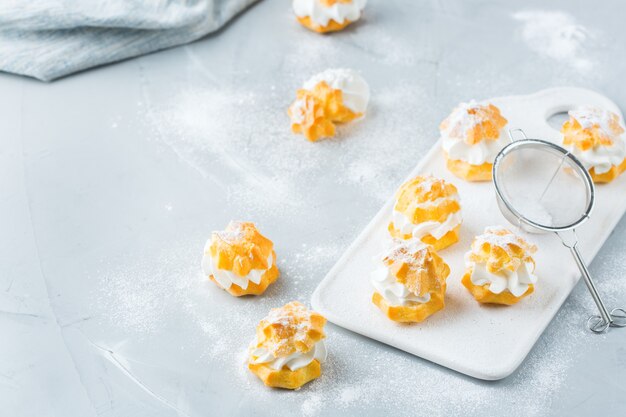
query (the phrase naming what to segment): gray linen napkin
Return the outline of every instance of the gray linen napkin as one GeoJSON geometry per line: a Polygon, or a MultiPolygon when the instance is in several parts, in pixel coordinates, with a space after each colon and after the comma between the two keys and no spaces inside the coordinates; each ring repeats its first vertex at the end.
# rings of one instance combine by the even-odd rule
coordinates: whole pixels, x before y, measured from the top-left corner
{"type": "Polygon", "coordinates": [[[121,60],[196,40],[218,29],[240,12],[257,0],[1,0],[0,5],[0,70],[33,77],[47,81],[92,67],[121,60]]]}

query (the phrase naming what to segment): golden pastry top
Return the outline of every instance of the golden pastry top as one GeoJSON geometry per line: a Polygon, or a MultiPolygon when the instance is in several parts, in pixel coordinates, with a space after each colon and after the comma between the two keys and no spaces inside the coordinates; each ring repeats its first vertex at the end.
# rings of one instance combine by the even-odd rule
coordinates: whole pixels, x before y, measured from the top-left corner
{"type": "Polygon", "coordinates": [[[341,3],[348,4],[352,3],[353,0],[320,0],[320,2],[323,6],[328,7],[330,7],[334,5],[334,4],[341,3]]]}
{"type": "Polygon", "coordinates": [[[296,352],[306,353],[312,349],[316,343],[325,338],[324,327],[326,320],[322,315],[308,309],[302,304],[295,300],[281,307],[272,309],[266,318],[261,320],[256,329],[256,345],[252,348],[264,348],[273,354],[275,358],[284,357],[296,352]]]}
{"type": "Polygon", "coordinates": [[[537,248],[512,232],[502,227],[488,227],[482,235],[476,236],[471,246],[471,250],[467,255],[467,260],[479,263],[485,263],[487,270],[491,273],[496,273],[504,270],[515,271],[524,263],[532,263],[534,266],[534,260],[531,255],[535,253],[537,248]]]}
{"type": "Polygon", "coordinates": [[[415,240],[408,242],[401,240],[394,240],[394,246],[383,257],[382,262],[395,277],[397,281],[402,284],[412,293],[417,296],[422,297],[430,293],[441,293],[445,291],[445,281],[451,271],[448,266],[432,247],[415,240]]]}
{"type": "Polygon", "coordinates": [[[297,97],[287,111],[292,123],[292,129],[297,133],[303,133],[308,140],[314,141],[322,137],[326,137],[333,136],[335,131],[334,123],[340,123],[347,122],[362,115],[353,112],[343,104],[343,90],[331,88],[326,81],[320,81],[311,90],[305,89],[301,89],[297,91],[297,97]]]}
{"type": "Polygon", "coordinates": [[[583,107],[578,109],[569,111],[569,119],[563,125],[561,131],[563,135],[563,143],[566,145],[574,145],[583,152],[596,146],[610,146],[624,133],[624,129],[620,124],[620,120],[618,115],[607,110],[593,107],[583,107]]]}
{"type": "Polygon", "coordinates": [[[302,89],[297,91],[297,98],[289,108],[288,113],[292,123],[292,130],[296,133],[301,133],[310,141],[315,141],[321,138],[333,136],[335,132],[334,124],[327,117],[325,111],[325,105],[313,92],[302,89]]]}
{"type": "Polygon", "coordinates": [[[452,113],[440,124],[440,129],[442,136],[457,138],[462,138],[465,143],[472,145],[478,143],[483,140],[495,140],[499,139],[501,130],[508,122],[501,114],[499,109],[495,105],[488,103],[483,104],[471,101],[468,103],[462,103],[454,109],[452,113]]]}
{"type": "Polygon", "coordinates": [[[268,269],[268,259],[273,251],[273,245],[272,241],[263,236],[252,222],[231,221],[224,231],[217,231],[212,233],[209,249],[210,255],[215,261],[217,268],[230,271],[241,277],[247,276],[251,269],[268,269]]]}
{"type": "Polygon", "coordinates": [[[409,180],[402,185],[398,191],[397,196],[398,201],[409,203],[414,202],[420,203],[431,202],[441,198],[457,196],[458,191],[454,185],[436,177],[427,175],[423,176],[417,176],[409,180]]]}
{"type": "Polygon", "coordinates": [[[453,184],[449,183],[444,180],[430,176],[416,176],[403,184],[399,189],[396,195],[396,203],[393,209],[404,214],[415,223],[426,221],[443,221],[452,213],[457,212],[460,208],[457,189],[453,184]]]}
{"type": "Polygon", "coordinates": [[[314,103],[322,109],[323,113],[316,111],[315,116],[319,117],[323,116],[330,121],[335,122],[340,122],[349,121],[346,119],[354,118],[355,114],[343,104],[343,90],[331,88],[326,81],[319,81],[311,90],[303,89],[298,90],[296,102],[291,106],[289,112],[293,122],[297,122],[298,117],[296,115],[294,106],[298,108],[297,101],[303,99],[308,100],[315,99],[314,103]]]}

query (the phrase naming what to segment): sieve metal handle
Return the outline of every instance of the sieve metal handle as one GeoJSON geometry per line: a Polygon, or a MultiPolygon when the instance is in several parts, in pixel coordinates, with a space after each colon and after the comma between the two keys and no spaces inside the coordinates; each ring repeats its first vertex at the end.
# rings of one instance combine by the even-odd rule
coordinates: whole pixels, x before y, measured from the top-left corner
{"type": "Polygon", "coordinates": [[[524,129],[518,128],[513,128],[515,129],[510,129],[508,130],[508,134],[510,142],[514,142],[519,139],[517,139],[515,138],[515,134],[518,133],[520,133],[523,139],[529,139],[523,130],[524,129]]]}
{"type": "Polygon", "coordinates": [[[626,326],[626,311],[619,308],[613,309],[610,313],[604,304],[591,277],[584,261],[577,247],[578,243],[576,232],[572,228],[572,234],[568,240],[564,234],[556,232],[565,247],[569,248],[583,277],[585,283],[599,311],[599,315],[595,315],[590,317],[587,322],[587,326],[593,333],[603,333],[610,327],[622,327],[626,326]]]}
{"type": "Polygon", "coordinates": [[[602,333],[608,328],[611,322],[610,314],[602,301],[593,281],[590,276],[588,270],[576,245],[569,248],[575,259],[587,287],[599,311],[600,316],[594,316],[590,317],[587,323],[590,330],[597,333],[602,333]]]}

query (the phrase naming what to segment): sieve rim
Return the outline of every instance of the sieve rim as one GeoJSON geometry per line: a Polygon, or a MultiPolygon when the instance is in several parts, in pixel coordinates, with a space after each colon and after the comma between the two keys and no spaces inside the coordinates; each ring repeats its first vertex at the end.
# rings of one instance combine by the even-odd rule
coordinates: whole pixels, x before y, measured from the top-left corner
{"type": "Polygon", "coordinates": [[[595,188],[591,177],[588,171],[574,155],[564,148],[552,142],[540,139],[532,139],[528,138],[513,141],[504,147],[495,157],[492,169],[492,174],[493,182],[498,198],[515,217],[520,221],[534,228],[548,232],[556,232],[570,230],[575,228],[589,219],[595,203],[595,188]],[[546,226],[535,222],[527,218],[516,210],[505,197],[500,187],[497,172],[500,164],[505,156],[519,148],[533,146],[537,148],[545,147],[562,154],[572,162],[584,181],[589,197],[589,201],[584,212],[578,220],[570,224],[563,226],[546,226]]]}

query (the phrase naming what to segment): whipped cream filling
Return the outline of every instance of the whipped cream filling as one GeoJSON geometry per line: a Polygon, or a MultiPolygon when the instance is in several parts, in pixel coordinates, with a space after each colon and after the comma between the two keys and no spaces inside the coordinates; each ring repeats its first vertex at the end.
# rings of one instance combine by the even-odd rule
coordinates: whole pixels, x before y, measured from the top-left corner
{"type": "Polygon", "coordinates": [[[461,160],[473,165],[481,165],[485,163],[493,163],[497,154],[503,148],[510,142],[505,132],[501,129],[498,140],[484,140],[472,145],[466,143],[463,138],[459,138],[444,136],[441,137],[442,148],[448,155],[449,159],[456,160],[461,160]]]}
{"type": "Polygon", "coordinates": [[[329,69],[314,76],[303,84],[303,88],[312,92],[316,85],[323,81],[327,83],[330,88],[342,91],[343,105],[350,109],[353,113],[365,113],[370,97],[370,91],[369,86],[365,80],[355,71],[350,69],[329,69]]]}
{"type": "Polygon", "coordinates": [[[394,275],[390,272],[388,267],[384,266],[371,273],[371,283],[379,294],[391,305],[402,306],[418,303],[425,303],[430,301],[430,294],[429,293],[421,297],[416,295],[411,292],[401,283],[397,281],[394,275]]]}
{"type": "Polygon", "coordinates": [[[349,3],[343,3],[339,2],[329,7],[324,6],[319,0],[294,0],[292,5],[295,14],[300,18],[309,17],[313,23],[322,26],[327,26],[331,19],[342,25],[346,20],[353,22],[358,20],[361,16],[361,12],[366,5],[367,0],[353,0],[349,3]]]}
{"type": "Polygon", "coordinates": [[[459,210],[453,213],[449,214],[445,221],[441,222],[433,221],[429,221],[416,224],[412,223],[410,219],[405,214],[394,209],[391,216],[391,221],[396,229],[400,231],[403,234],[411,234],[415,239],[420,239],[428,235],[432,235],[436,239],[440,239],[447,233],[462,223],[462,218],[461,211],[459,210]]]}
{"type": "Polygon", "coordinates": [[[264,269],[251,269],[247,275],[242,277],[228,270],[221,269],[217,267],[217,259],[213,258],[207,248],[205,250],[205,254],[202,260],[202,267],[203,271],[207,276],[212,275],[222,288],[229,289],[234,284],[238,286],[243,290],[246,290],[250,282],[257,284],[261,283],[262,275],[273,266],[273,255],[271,252],[267,259],[268,268],[264,269]]]}
{"type": "MultiPolygon", "coordinates": [[[[264,347],[251,348],[249,361],[253,364],[264,364],[275,370],[281,370],[284,366],[293,371],[308,366],[312,361],[316,359],[321,363],[325,362],[327,355],[326,347],[323,340],[319,340],[308,352],[296,352],[284,357],[276,357],[264,347]]],[[[255,346],[258,344],[256,339],[252,342],[251,346],[255,346]]]]}
{"type": "Polygon", "coordinates": [[[620,137],[611,145],[599,145],[584,151],[571,144],[567,146],[567,150],[580,160],[580,161],[587,170],[594,168],[594,172],[597,174],[602,174],[608,172],[614,166],[620,165],[626,157],[626,145],[624,140],[620,137]]]}
{"type": "Polygon", "coordinates": [[[488,271],[485,263],[468,262],[468,266],[472,271],[470,279],[473,284],[479,286],[489,284],[488,288],[491,293],[498,294],[508,290],[512,294],[518,298],[528,290],[529,285],[537,282],[537,278],[534,274],[534,266],[532,262],[524,263],[515,271],[500,271],[494,274],[488,271]]]}

